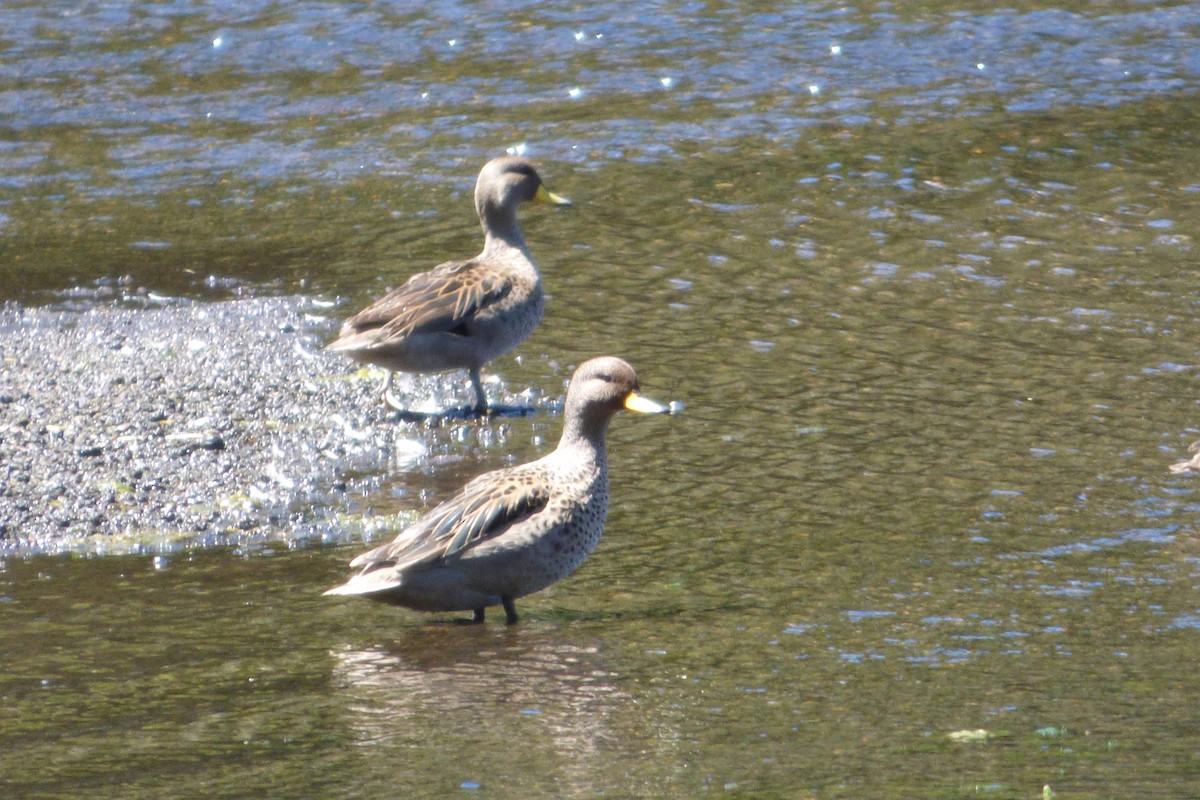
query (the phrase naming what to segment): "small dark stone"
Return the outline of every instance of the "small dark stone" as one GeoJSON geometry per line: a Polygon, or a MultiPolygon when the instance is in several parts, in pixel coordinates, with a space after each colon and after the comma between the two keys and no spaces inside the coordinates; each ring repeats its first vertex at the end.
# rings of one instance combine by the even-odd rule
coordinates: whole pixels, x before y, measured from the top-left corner
{"type": "Polygon", "coordinates": [[[103,454],[103,446],[99,445],[87,445],[79,448],[77,452],[81,457],[95,457],[103,454]]]}
{"type": "Polygon", "coordinates": [[[220,451],[225,450],[225,443],[221,435],[213,430],[199,435],[186,435],[183,439],[182,447],[177,451],[177,455],[187,455],[197,450],[220,451]]]}
{"type": "Polygon", "coordinates": [[[214,451],[220,451],[225,449],[225,443],[222,437],[217,433],[213,432],[205,436],[197,442],[196,446],[202,449],[214,451]]]}

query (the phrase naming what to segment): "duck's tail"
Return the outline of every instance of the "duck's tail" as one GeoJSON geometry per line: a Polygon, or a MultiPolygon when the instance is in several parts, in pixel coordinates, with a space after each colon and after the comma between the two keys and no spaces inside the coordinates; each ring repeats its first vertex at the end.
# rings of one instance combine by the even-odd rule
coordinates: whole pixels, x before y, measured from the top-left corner
{"type": "Polygon", "coordinates": [[[396,576],[388,570],[377,570],[358,574],[342,585],[337,586],[323,592],[324,596],[352,595],[356,596],[372,595],[394,589],[400,586],[403,582],[402,578],[396,576]]]}

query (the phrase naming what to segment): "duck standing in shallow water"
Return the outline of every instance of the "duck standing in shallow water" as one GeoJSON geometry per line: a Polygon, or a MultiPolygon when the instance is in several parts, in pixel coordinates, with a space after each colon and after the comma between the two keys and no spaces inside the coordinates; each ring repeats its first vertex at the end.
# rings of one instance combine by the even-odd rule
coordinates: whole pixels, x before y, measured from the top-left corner
{"type": "Polygon", "coordinates": [[[632,366],[617,357],[603,357],[587,361],[575,370],[565,398],[563,433],[556,449],[536,461],[483,474],[469,482],[454,496],[405,529],[391,542],[356,557],[350,564],[363,570],[344,584],[324,592],[328,595],[357,595],[418,610],[441,612],[473,610],[473,622],[483,622],[486,606],[503,605],[509,625],[518,621],[514,600],[542,589],[574,572],[594,549],[604,528],[609,500],[605,436],[609,420],[623,408],[643,413],[666,413],[669,409],[638,394],[638,380],[632,366]]]}
{"type": "Polygon", "coordinates": [[[377,365],[389,371],[383,390],[385,401],[398,410],[403,410],[390,392],[393,371],[431,373],[459,369],[468,369],[476,398],[473,414],[483,415],[489,410],[480,372],[484,364],[507,353],[529,337],[543,316],[544,300],[540,275],[530,255],[516,220],[517,207],[523,202],[534,201],[567,206],[569,201],[548,191],[528,159],[501,156],[488,162],[479,173],[475,191],[475,206],[486,237],[482,252],[472,259],[449,261],[413,277],[347,320],[327,350],[344,353],[359,362],[377,365]]]}

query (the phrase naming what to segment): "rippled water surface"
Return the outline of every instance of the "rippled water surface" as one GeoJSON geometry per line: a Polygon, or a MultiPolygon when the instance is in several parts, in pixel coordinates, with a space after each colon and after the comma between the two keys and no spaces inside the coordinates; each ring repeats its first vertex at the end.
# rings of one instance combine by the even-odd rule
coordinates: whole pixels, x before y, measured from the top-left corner
{"type": "MultiPolygon", "coordinates": [[[[604,542],[577,575],[523,602],[520,626],[460,627],[397,609],[321,598],[360,545],[316,546],[279,532],[284,544],[92,558],[13,556],[0,566],[0,787],[6,797],[1045,797],[1190,797],[1200,782],[1200,689],[1194,671],[1200,623],[1197,474],[1171,470],[1197,438],[1194,233],[1200,223],[1200,2],[917,3],[474,4],[256,3],[8,3],[0,12],[0,300],[73,309],[163,295],[215,303],[254,295],[303,296],[333,308],[308,320],[316,334],[405,275],[479,246],[469,195],[480,164],[507,149],[528,153],[573,210],[526,209],[522,223],[552,298],[542,327],[517,353],[492,365],[507,386],[558,395],[572,365],[595,353],[619,353],[637,366],[647,395],[686,403],[682,417],[617,419],[610,435],[614,504],[604,542]]],[[[546,453],[561,421],[554,413],[422,431],[439,460],[383,459],[345,515],[361,518],[426,509],[479,471],[546,453]]],[[[336,521],[314,506],[299,518],[336,521]]],[[[353,371],[331,355],[330,376],[353,371]]]]}

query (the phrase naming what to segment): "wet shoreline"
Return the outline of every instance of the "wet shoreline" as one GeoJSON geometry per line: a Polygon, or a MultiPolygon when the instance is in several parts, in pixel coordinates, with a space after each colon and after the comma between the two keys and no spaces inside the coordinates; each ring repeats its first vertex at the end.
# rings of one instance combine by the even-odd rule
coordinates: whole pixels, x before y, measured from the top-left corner
{"type": "Polygon", "coordinates": [[[377,377],[319,349],[337,323],[309,297],[247,299],[209,304],[173,300],[146,310],[103,305],[80,311],[6,305],[0,315],[0,554],[146,552],[254,541],[342,540],[362,535],[362,520],[348,524],[340,519],[355,491],[342,475],[385,473],[400,452],[419,459],[424,451],[415,425],[402,425],[379,403],[377,377]]]}

